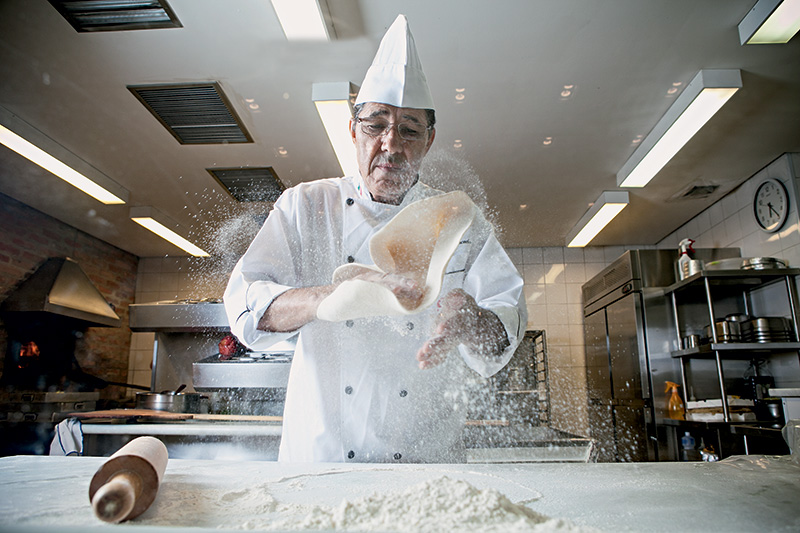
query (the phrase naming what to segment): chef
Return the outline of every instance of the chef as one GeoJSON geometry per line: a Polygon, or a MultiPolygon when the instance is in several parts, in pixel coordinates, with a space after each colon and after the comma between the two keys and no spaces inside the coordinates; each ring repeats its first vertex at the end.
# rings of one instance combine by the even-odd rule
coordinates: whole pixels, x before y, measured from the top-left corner
{"type": "Polygon", "coordinates": [[[302,183],[283,192],[254,240],[233,271],[223,299],[233,333],[252,350],[268,350],[271,345],[298,335],[288,384],[279,461],[320,462],[464,462],[462,435],[469,398],[464,384],[478,376],[489,377],[508,363],[524,332],[527,320],[521,277],[498,242],[490,224],[463,193],[443,193],[419,182],[419,168],[435,137],[433,100],[405,17],[400,15],[385,35],[356,100],[350,131],[358,155],[358,175],[302,183]]]}

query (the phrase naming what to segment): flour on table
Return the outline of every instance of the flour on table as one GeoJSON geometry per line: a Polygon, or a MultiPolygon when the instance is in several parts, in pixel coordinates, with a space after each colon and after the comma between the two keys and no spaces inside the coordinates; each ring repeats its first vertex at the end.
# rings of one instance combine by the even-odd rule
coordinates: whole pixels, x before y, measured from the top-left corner
{"type": "MultiPolygon", "coordinates": [[[[150,526],[185,526],[245,530],[313,531],[318,530],[337,531],[427,533],[454,532],[501,533],[590,533],[598,530],[575,525],[567,520],[550,518],[534,511],[522,503],[514,503],[503,493],[493,488],[480,489],[462,479],[454,479],[445,474],[421,482],[404,483],[401,475],[394,480],[406,488],[368,492],[343,493],[340,499],[335,493],[335,481],[322,489],[325,493],[320,496],[318,487],[307,485],[306,476],[265,482],[247,487],[230,487],[210,486],[189,480],[172,479],[164,484],[151,508],[131,523],[150,526]],[[326,503],[309,504],[308,501],[322,501],[326,503]]],[[[328,476],[319,474],[308,478],[318,481],[328,476]]],[[[334,470],[329,476],[345,473],[334,470]]],[[[362,476],[371,472],[356,472],[362,476]]]]}
{"type": "Polygon", "coordinates": [[[337,506],[295,504],[275,507],[278,515],[264,521],[252,518],[241,526],[246,529],[293,530],[321,530],[379,532],[403,531],[420,533],[450,531],[489,532],[588,532],[564,520],[552,519],[511,501],[495,489],[481,490],[462,480],[456,480],[443,476],[401,490],[377,493],[350,501],[344,500],[337,506]]]}

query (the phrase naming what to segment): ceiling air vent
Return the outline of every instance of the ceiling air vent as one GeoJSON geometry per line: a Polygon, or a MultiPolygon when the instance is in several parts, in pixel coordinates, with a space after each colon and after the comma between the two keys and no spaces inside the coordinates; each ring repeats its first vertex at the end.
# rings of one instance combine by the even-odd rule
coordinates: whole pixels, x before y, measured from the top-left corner
{"type": "Polygon", "coordinates": [[[164,28],[179,28],[183,26],[165,0],[48,0],[78,32],[115,31],[153,29],[164,28]]]}
{"type": "Polygon", "coordinates": [[[236,168],[222,168],[206,169],[238,202],[274,202],[285,188],[272,167],[240,167],[236,168]]]}
{"type": "Polygon", "coordinates": [[[252,139],[223,92],[219,84],[215,82],[193,84],[133,86],[127,87],[168,130],[181,144],[208,144],[251,143],[252,139]]]}
{"type": "Polygon", "coordinates": [[[682,198],[705,198],[711,195],[718,189],[719,185],[695,185],[682,194],[682,198]]]}
{"type": "Polygon", "coordinates": [[[668,198],[667,201],[672,202],[686,200],[691,200],[704,199],[710,197],[719,189],[719,184],[699,183],[695,182],[695,183],[690,184],[668,198]]]}

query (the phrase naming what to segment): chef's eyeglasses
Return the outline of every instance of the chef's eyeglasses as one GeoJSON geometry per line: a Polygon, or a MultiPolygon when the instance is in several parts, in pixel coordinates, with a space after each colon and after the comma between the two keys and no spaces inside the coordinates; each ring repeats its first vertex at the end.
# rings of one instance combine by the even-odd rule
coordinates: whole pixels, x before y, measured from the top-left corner
{"type": "Polygon", "coordinates": [[[392,127],[395,126],[398,134],[404,141],[412,142],[422,140],[427,130],[431,129],[431,126],[426,127],[420,124],[412,122],[406,122],[394,123],[378,118],[368,118],[366,119],[358,118],[355,120],[360,124],[362,133],[374,138],[382,137],[387,134],[392,127]]]}

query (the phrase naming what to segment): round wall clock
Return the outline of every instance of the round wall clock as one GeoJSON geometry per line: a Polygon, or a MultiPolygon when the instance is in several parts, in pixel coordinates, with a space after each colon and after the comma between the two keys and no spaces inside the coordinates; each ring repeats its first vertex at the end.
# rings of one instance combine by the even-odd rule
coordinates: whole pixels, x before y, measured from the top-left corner
{"type": "Polygon", "coordinates": [[[771,233],[779,230],[784,224],[788,216],[789,208],[789,199],[787,191],[781,181],[773,178],[768,178],[759,185],[756,190],[753,199],[753,208],[756,221],[758,225],[763,231],[771,233]]]}

